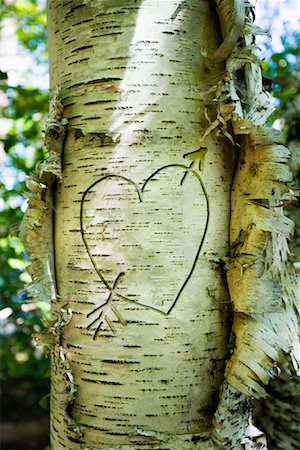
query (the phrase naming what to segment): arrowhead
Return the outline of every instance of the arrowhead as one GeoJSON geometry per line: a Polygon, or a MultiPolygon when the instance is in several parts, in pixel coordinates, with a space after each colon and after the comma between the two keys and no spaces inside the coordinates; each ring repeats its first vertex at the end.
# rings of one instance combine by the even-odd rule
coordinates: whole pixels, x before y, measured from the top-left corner
{"type": "Polygon", "coordinates": [[[185,158],[191,161],[192,161],[192,165],[196,164],[198,161],[199,166],[198,166],[200,171],[202,171],[204,167],[204,164],[205,156],[207,152],[207,148],[205,147],[200,147],[199,149],[193,152],[187,153],[183,156],[185,158]]]}

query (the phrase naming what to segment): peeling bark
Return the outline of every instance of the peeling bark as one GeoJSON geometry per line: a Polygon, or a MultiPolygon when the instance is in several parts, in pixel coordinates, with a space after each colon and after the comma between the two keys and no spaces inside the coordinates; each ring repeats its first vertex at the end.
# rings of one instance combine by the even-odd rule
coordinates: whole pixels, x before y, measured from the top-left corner
{"type": "Polygon", "coordinates": [[[31,259],[31,264],[27,268],[28,273],[32,276],[32,281],[28,289],[36,300],[42,299],[45,301],[56,301],[56,288],[54,254],[53,245],[53,198],[56,181],[61,182],[61,160],[67,128],[67,123],[65,119],[62,119],[62,113],[63,107],[60,101],[58,92],[56,91],[53,96],[50,108],[49,120],[47,121],[45,131],[45,143],[48,154],[47,158],[42,162],[38,162],[33,173],[28,176],[26,180],[26,185],[30,192],[23,193],[28,200],[28,207],[20,227],[20,237],[27,253],[31,259]]]}
{"type": "Polygon", "coordinates": [[[226,60],[232,53],[236,47],[238,41],[243,34],[243,28],[247,19],[245,11],[247,2],[244,0],[217,0],[215,3],[215,9],[217,14],[220,19],[220,24],[223,37],[223,42],[208,58],[215,62],[221,62],[226,60]]]}
{"type": "MultiPolygon", "coordinates": [[[[293,372],[292,361],[288,361],[290,373],[283,371],[277,379],[271,382],[267,389],[268,397],[256,403],[256,410],[254,411],[257,422],[267,435],[270,447],[274,450],[293,450],[298,448],[299,444],[300,414],[300,389],[299,378],[293,372]]],[[[291,152],[291,158],[288,162],[293,176],[293,184],[290,192],[291,196],[285,203],[287,214],[295,223],[295,235],[290,245],[291,257],[294,263],[298,277],[299,277],[299,263],[300,259],[299,244],[300,225],[299,222],[299,209],[297,203],[293,204],[299,188],[300,155],[299,128],[300,106],[300,97],[299,93],[287,107],[284,116],[288,130],[286,139],[288,147],[291,152]]],[[[299,297],[299,279],[295,287],[295,295],[299,297]]],[[[298,74],[294,74],[295,81],[300,79],[298,74]]]]}
{"type": "Polygon", "coordinates": [[[20,235],[27,253],[31,259],[31,263],[27,269],[32,278],[32,282],[29,286],[29,290],[36,301],[41,300],[51,303],[51,312],[53,320],[44,323],[46,331],[33,335],[37,343],[50,346],[51,354],[52,369],[60,375],[53,381],[60,386],[59,399],[60,411],[64,411],[63,419],[76,440],[81,440],[80,429],[69,415],[69,410],[74,400],[74,395],[76,391],[72,371],[67,359],[62,337],[63,331],[71,319],[72,313],[71,309],[65,309],[66,302],[59,297],[57,290],[55,271],[55,259],[53,243],[54,209],[54,194],[56,186],[62,179],[62,155],[67,132],[67,120],[62,118],[63,106],[59,97],[59,92],[57,88],[53,94],[49,110],[49,118],[46,123],[45,130],[45,143],[48,155],[45,160],[37,163],[35,170],[26,180],[26,185],[30,192],[24,194],[28,199],[28,206],[20,228],[20,235]]]}
{"type": "MultiPolygon", "coordinates": [[[[227,383],[246,396],[260,398],[266,396],[265,386],[280,373],[279,366],[288,370],[287,355],[291,356],[295,370],[299,375],[299,300],[296,295],[296,278],[291,264],[288,243],[294,232],[294,223],[283,215],[283,209],[290,194],[290,185],[292,178],[287,162],[290,155],[288,149],[281,145],[278,134],[263,127],[265,120],[272,111],[267,93],[263,91],[260,71],[251,36],[241,36],[226,61],[227,74],[218,89],[225,94],[215,99],[219,102],[216,123],[220,131],[236,145],[238,157],[231,197],[231,215],[230,234],[231,256],[226,262],[228,283],[234,314],[231,355],[225,369],[225,382],[215,418],[215,429],[212,436],[213,440],[225,448],[236,448],[238,441],[229,443],[222,426],[225,419],[230,421],[230,414],[223,414],[231,395],[227,393],[227,383]],[[244,70],[245,79],[238,76],[237,70],[244,70]]],[[[218,10],[221,27],[226,30],[228,11],[232,2],[224,1],[218,10]]],[[[250,16],[245,15],[245,22],[250,30],[254,29],[251,25],[250,16]]],[[[233,411],[231,423],[234,424],[237,414],[233,411]]],[[[247,397],[240,396],[240,402],[245,404],[247,397]]],[[[251,13],[251,6],[246,3],[246,12],[251,13]]],[[[225,31],[224,42],[230,38],[229,33],[225,31]]],[[[217,127],[210,126],[209,133],[217,127]]],[[[227,49],[222,52],[227,56],[227,49]]],[[[218,51],[222,51],[222,45],[218,51]]]]}
{"type": "Polygon", "coordinates": [[[298,371],[299,345],[297,335],[297,300],[292,289],[292,280],[287,272],[282,272],[284,266],[289,266],[288,258],[289,254],[286,240],[292,238],[294,223],[283,215],[280,205],[282,197],[288,190],[286,183],[292,180],[286,162],[289,153],[286,148],[277,144],[271,133],[257,128],[253,134],[249,133],[241,153],[232,195],[231,237],[232,259],[227,274],[230,293],[236,315],[233,326],[235,337],[235,348],[227,368],[226,375],[228,382],[246,394],[258,397],[265,395],[263,386],[278,373],[277,364],[283,363],[285,356],[290,353],[298,371]],[[263,184],[260,189],[257,179],[263,184]],[[237,211],[244,211],[243,216],[237,211]]]}

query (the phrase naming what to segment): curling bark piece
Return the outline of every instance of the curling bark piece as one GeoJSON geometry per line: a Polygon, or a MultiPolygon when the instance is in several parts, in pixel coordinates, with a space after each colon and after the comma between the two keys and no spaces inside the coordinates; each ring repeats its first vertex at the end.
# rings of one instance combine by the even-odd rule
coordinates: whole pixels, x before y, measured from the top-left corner
{"type": "Polygon", "coordinates": [[[30,192],[25,192],[25,197],[28,198],[28,206],[21,224],[19,236],[23,243],[26,251],[32,262],[26,269],[32,278],[32,282],[28,288],[33,297],[38,300],[50,301],[50,299],[56,299],[56,287],[54,271],[53,226],[53,186],[56,180],[61,181],[61,159],[67,128],[67,121],[62,118],[63,106],[59,99],[58,91],[56,90],[50,105],[50,117],[46,123],[45,142],[49,156],[43,162],[38,162],[33,173],[30,174],[26,181],[26,185],[30,192]]]}
{"type": "Polygon", "coordinates": [[[38,167],[39,176],[43,179],[43,175],[47,173],[54,175],[60,183],[62,179],[62,158],[63,148],[67,130],[67,119],[62,118],[63,112],[63,105],[59,97],[59,92],[57,88],[53,93],[53,98],[50,102],[49,118],[46,122],[45,133],[45,144],[48,152],[48,156],[38,167]]]}
{"type": "Polygon", "coordinates": [[[281,273],[287,271],[288,259],[286,241],[292,238],[294,226],[293,222],[283,215],[280,205],[282,200],[287,192],[292,178],[286,163],[289,156],[288,149],[277,143],[278,138],[277,134],[259,127],[253,127],[248,136],[242,139],[243,143],[232,192],[231,241],[231,262],[228,266],[227,279],[235,316],[232,330],[235,337],[235,347],[226,369],[225,376],[228,383],[247,395],[258,397],[265,396],[264,386],[278,374],[277,365],[281,365],[286,354],[291,354],[296,362],[297,356],[297,321],[293,296],[289,291],[289,280],[282,281],[281,273]],[[274,270],[274,261],[279,258],[280,270],[274,270]],[[245,211],[241,216],[240,211],[245,211]]]}
{"type": "Polygon", "coordinates": [[[243,29],[246,19],[245,4],[247,3],[243,0],[217,0],[215,8],[219,18],[222,34],[224,39],[221,45],[210,55],[207,56],[212,62],[218,63],[226,60],[236,46],[240,37],[243,35],[243,29]]]}
{"type": "MultiPolygon", "coordinates": [[[[290,355],[297,371],[299,366],[299,349],[297,303],[293,289],[293,277],[289,271],[289,252],[287,244],[293,233],[293,223],[284,216],[282,207],[289,192],[291,177],[286,163],[289,157],[289,150],[280,144],[280,137],[274,131],[264,128],[266,120],[274,109],[270,95],[263,90],[261,74],[255,46],[253,42],[253,34],[258,34],[251,22],[251,5],[245,2],[247,17],[245,26],[226,58],[226,76],[222,79],[223,86],[220,90],[226,91],[226,83],[229,87],[227,98],[215,96],[215,100],[220,102],[214,124],[228,126],[233,132],[230,140],[234,142],[239,157],[231,199],[231,258],[226,259],[227,277],[234,316],[229,357],[225,372],[225,378],[213,424],[212,441],[229,450],[235,450],[243,443],[231,432],[231,441],[228,440],[228,430],[235,429],[238,413],[232,410],[225,417],[224,412],[232,397],[230,389],[241,393],[237,402],[243,412],[246,408],[249,397],[264,397],[266,393],[264,386],[281,371],[279,366],[284,367],[287,359],[286,354],[290,355]],[[245,78],[241,79],[236,73],[240,68],[245,72],[245,78]]],[[[218,9],[220,24],[226,23],[226,16],[222,15],[225,10],[218,9]]]]}

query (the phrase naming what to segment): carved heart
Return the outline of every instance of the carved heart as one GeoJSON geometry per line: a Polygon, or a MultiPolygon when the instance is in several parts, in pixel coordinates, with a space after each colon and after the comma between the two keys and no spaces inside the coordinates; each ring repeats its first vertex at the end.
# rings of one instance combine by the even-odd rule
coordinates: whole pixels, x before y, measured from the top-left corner
{"type": "Polygon", "coordinates": [[[92,263],[101,280],[110,292],[114,291],[115,296],[159,311],[164,314],[170,314],[193,272],[204,241],[208,223],[209,210],[207,197],[204,186],[198,173],[184,165],[175,164],[160,168],[145,181],[140,189],[131,179],[115,174],[108,174],[93,183],[84,193],[81,203],[81,230],[84,243],[92,263]]]}

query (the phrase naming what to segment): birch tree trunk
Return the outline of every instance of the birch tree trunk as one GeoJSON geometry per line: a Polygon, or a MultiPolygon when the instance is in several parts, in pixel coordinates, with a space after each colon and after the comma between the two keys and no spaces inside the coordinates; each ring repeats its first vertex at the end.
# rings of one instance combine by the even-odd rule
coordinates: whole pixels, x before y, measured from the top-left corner
{"type": "Polygon", "coordinates": [[[282,261],[286,262],[286,236],[291,234],[292,224],[281,218],[283,208],[267,208],[256,202],[274,194],[279,202],[289,177],[282,168],[288,153],[260,128],[267,115],[268,96],[261,92],[260,73],[246,38],[242,37],[247,16],[245,2],[218,1],[214,12],[208,0],[130,0],[92,0],[63,2],[51,0],[48,7],[51,89],[54,95],[46,131],[46,143],[49,154],[28,184],[32,192],[22,234],[32,262],[31,272],[40,293],[52,298],[53,320],[48,323],[48,343],[52,348],[51,445],[53,450],[140,449],[160,449],[171,450],[223,448],[227,450],[250,448],[249,422],[251,413],[249,396],[264,396],[262,384],[267,384],[285,354],[290,353],[295,360],[293,307],[277,286],[282,261]],[[261,177],[248,179],[248,172],[255,176],[253,158],[262,169],[261,177]],[[279,256],[275,236],[279,235],[284,249],[279,256]],[[283,178],[275,182],[270,175],[275,168],[283,178]],[[54,236],[54,251],[44,243],[52,239],[52,223],[54,236]],[[230,303],[224,268],[225,262],[231,299],[230,303]],[[247,90],[247,108],[240,95],[247,90]],[[268,295],[264,304],[259,301],[267,290],[268,295]],[[57,192],[52,206],[51,188],[57,192]],[[283,316],[285,327],[277,331],[283,316]],[[276,268],[269,267],[276,256],[276,268]],[[239,72],[247,64],[243,78],[239,72]],[[235,154],[240,160],[235,168],[235,154]],[[62,174],[60,155],[63,150],[62,174]]]}
{"type": "Polygon", "coordinates": [[[223,68],[202,57],[199,50],[205,41],[214,49],[220,37],[207,1],[194,0],[181,8],[178,0],[123,2],[112,0],[80,3],[51,1],[49,5],[49,41],[52,90],[59,86],[64,106],[64,117],[68,119],[68,134],[64,149],[63,179],[57,195],[55,229],[56,266],[58,292],[62,303],[72,310],[73,316],[63,335],[64,352],[74,379],[74,399],[62,409],[60,399],[65,386],[65,369],[60,362],[53,361],[52,410],[52,448],[191,448],[206,448],[206,441],[223,376],[229,327],[227,310],[228,294],[217,260],[228,253],[229,196],[232,172],[232,152],[226,143],[211,138],[201,173],[184,155],[198,150],[207,124],[204,114],[205,104],[201,95],[203,82],[221,72],[223,68]]]}

